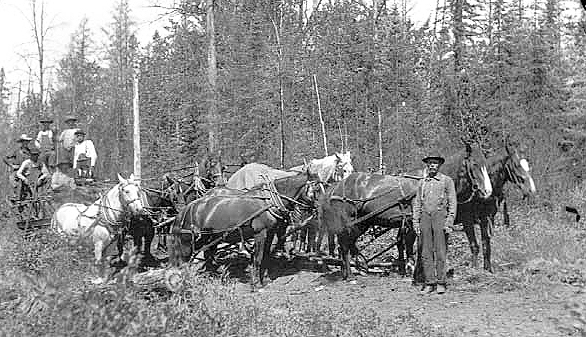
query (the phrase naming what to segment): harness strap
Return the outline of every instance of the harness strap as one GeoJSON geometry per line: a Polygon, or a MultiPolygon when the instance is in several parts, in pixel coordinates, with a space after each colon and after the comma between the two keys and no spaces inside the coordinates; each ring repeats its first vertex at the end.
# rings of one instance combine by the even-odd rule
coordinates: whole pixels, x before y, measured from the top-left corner
{"type": "MultiPolygon", "coordinates": [[[[223,232],[222,236],[217,238],[194,252],[193,248],[195,243],[194,236],[195,233],[192,230],[192,257],[190,261],[200,253],[205,251],[211,247],[226,239],[234,230],[239,230],[243,226],[250,222],[255,218],[266,211],[274,205],[268,205],[258,210],[251,215],[246,218],[235,226],[225,230],[219,232],[223,232]]],[[[209,234],[213,234],[213,230],[212,232],[209,234]]]]}

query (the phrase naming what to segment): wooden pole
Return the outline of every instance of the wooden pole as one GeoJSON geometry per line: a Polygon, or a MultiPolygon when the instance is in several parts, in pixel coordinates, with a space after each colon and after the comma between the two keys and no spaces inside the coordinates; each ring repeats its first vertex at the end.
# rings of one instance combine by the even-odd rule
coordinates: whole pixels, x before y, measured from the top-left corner
{"type": "Polygon", "coordinates": [[[139,73],[138,69],[134,72],[133,95],[133,140],[134,158],[133,169],[135,178],[140,182],[141,174],[141,160],[140,137],[140,125],[139,104],[138,72],[139,73]]]}
{"type": "Polygon", "coordinates": [[[380,108],[377,109],[378,117],[378,135],[379,155],[379,171],[382,175],[384,173],[383,170],[383,151],[382,146],[383,148],[382,141],[382,115],[380,109],[380,108]]]}
{"type": "Polygon", "coordinates": [[[317,100],[319,118],[320,118],[321,129],[322,133],[325,156],[328,156],[327,140],[326,135],[325,124],[322,113],[319,92],[318,88],[316,75],[314,74],[313,76],[314,84],[317,100]]]}

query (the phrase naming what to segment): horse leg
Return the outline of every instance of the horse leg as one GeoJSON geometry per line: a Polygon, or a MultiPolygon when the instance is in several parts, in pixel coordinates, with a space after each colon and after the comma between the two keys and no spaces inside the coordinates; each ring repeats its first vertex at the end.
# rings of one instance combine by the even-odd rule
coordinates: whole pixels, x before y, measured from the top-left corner
{"type": "Polygon", "coordinates": [[[271,244],[275,235],[277,234],[274,229],[269,229],[267,232],[267,237],[265,241],[264,249],[263,254],[263,259],[261,260],[260,271],[259,277],[262,285],[265,274],[265,272],[270,273],[269,267],[271,266],[271,258],[272,258],[270,253],[271,249],[271,244]]]}
{"type": "Polygon", "coordinates": [[[474,222],[470,222],[468,223],[464,223],[464,230],[468,239],[472,255],[471,259],[471,263],[472,267],[476,268],[478,264],[479,245],[476,238],[475,229],[474,225],[475,226],[474,222]]]}
{"type": "MultiPolygon", "coordinates": [[[[205,270],[211,272],[215,271],[216,269],[215,257],[217,249],[217,245],[213,245],[208,248],[208,249],[204,251],[204,258],[205,262],[204,267],[205,270]]],[[[215,239],[214,236],[210,236],[209,240],[206,242],[210,242],[215,239]]]]}
{"type": "Polygon", "coordinates": [[[338,234],[339,252],[342,261],[341,270],[343,280],[347,280],[351,275],[350,263],[351,253],[350,238],[347,232],[338,234]]]}
{"type": "Polygon", "coordinates": [[[508,211],[507,202],[506,204],[506,199],[503,198],[503,222],[504,226],[509,227],[510,227],[510,217],[508,211]]]}
{"type": "Polygon", "coordinates": [[[493,221],[490,217],[486,216],[481,219],[481,229],[483,249],[484,269],[492,273],[493,272],[491,264],[491,228],[493,221]]]}
{"type": "Polygon", "coordinates": [[[406,244],[406,229],[403,227],[398,230],[396,238],[398,254],[398,262],[399,274],[403,276],[407,275],[406,274],[406,269],[405,252],[404,252],[406,244]]]}
{"type": "Polygon", "coordinates": [[[323,229],[319,229],[317,234],[316,247],[316,253],[322,253],[322,245],[324,237],[324,231],[323,229]]]}
{"type": "Polygon", "coordinates": [[[317,249],[316,244],[317,233],[319,229],[319,224],[315,221],[310,221],[310,223],[308,223],[306,227],[307,235],[307,239],[308,251],[311,253],[316,253],[317,249]]]}
{"type": "Polygon", "coordinates": [[[285,253],[285,246],[287,237],[286,236],[286,228],[287,228],[286,224],[282,223],[278,223],[276,228],[275,230],[271,230],[271,237],[269,241],[268,242],[269,250],[272,243],[274,234],[276,234],[277,238],[277,242],[275,248],[275,252],[277,255],[281,255],[285,253]]]}
{"type": "Polygon", "coordinates": [[[252,289],[254,292],[256,284],[262,287],[263,284],[262,265],[267,237],[267,230],[268,229],[264,228],[255,234],[255,242],[253,258],[252,262],[253,266],[251,276],[251,281],[252,289]]]}
{"type": "Polygon", "coordinates": [[[144,253],[146,258],[150,260],[154,260],[154,258],[151,252],[151,247],[155,234],[155,228],[149,225],[145,228],[144,243],[144,253]]]}

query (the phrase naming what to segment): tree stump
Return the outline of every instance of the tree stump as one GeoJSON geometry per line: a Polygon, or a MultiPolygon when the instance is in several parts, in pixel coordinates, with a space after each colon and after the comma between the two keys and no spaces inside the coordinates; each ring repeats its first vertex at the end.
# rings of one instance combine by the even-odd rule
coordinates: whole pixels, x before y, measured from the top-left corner
{"type": "Polygon", "coordinates": [[[157,269],[148,271],[143,273],[139,273],[132,276],[132,284],[136,287],[146,289],[166,289],[172,292],[178,292],[183,288],[184,278],[180,270],[176,268],[172,268],[168,269],[157,269]]]}

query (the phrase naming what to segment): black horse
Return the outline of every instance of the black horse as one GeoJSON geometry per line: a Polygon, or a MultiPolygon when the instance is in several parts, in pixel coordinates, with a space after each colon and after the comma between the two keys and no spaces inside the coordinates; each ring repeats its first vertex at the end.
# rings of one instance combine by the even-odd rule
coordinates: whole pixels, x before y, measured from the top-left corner
{"type": "Polygon", "coordinates": [[[307,174],[303,173],[294,176],[276,179],[274,185],[277,193],[267,191],[271,185],[264,185],[253,188],[250,192],[235,191],[236,195],[217,195],[213,192],[188,204],[176,217],[171,229],[174,239],[170,255],[171,263],[177,265],[182,261],[186,262],[197,250],[203,250],[207,267],[214,269],[213,261],[218,243],[223,242],[233,244],[245,241],[254,237],[255,241],[253,259],[252,283],[253,287],[257,284],[263,285],[263,276],[266,269],[272,241],[274,236],[281,225],[288,223],[289,213],[299,204],[312,204],[317,190],[315,180],[307,174]]]}
{"type": "MultiPolygon", "coordinates": [[[[148,211],[145,215],[131,217],[128,222],[128,232],[133,237],[134,246],[138,248],[143,257],[142,261],[147,263],[156,261],[152,255],[151,250],[151,245],[155,235],[155,225],[159,224],[162,220],[177,214],[177,205],[183,205],[202,196],[205,192],[214,187],[225,184],[222,162],[219,157],[207,155],[203,157],[199,164],[196,166],[195,171],[190,174],[191,179],[178,179],[170,178],[167,174],[162,178],[157,188],[141,188],[141,196],[143,199],[143,203],[148,211]]],[[[118,243],[118,250],[121,255],[124,243],[123,241],[118,243]]],[[[166,239],[160,244],[166,248],[166,239]]]]}
{"type": "MultiPolygon", "coordinates": [[[[369,228],[373,226],[380,226],[392,228],[399,228],[398,239],[399,258],[403,260],[403,249],[407,247],[407,258],[412,260],[415,237],[411,224],[412,200],[416,193],[419,183],[418,177],[424,177],[424,170],[418,170],[402,176],[392,176],[375,174],[355,173],[336,184],[320,199],[318,208],[322,225],[330,232],[338,235],[339,250],[343,262],[342,271],[342,276],[345,280],[350,274],[350,255],[358,255],[358,250],[355,244],[358,238],[369,228]],[[369,214],[373,216],[362,221],[354,221],[369,214]]],[[[453,178],[459,202],[467,201],[477,195],[485,198],[490,196],[492,188],[488,177],[486,159],[479,148],[466,145],[466,151],[462,151],[448,158],[441,171],[453,178]]]]}
{"type": "Polygon", "coordinates": [[[142,256],[142,262],[147,264],[158,261],[151,253],[151,245],[155,235],[155,225],[168,218],[178,214],[173,201],[173,194],[168,190],[158,190],[147,188],[141,188],[140,196],[143,200],[143,204],[147,212],[144,214],[134,216],[129,219],[129,223],[128,230],[133,239],[134,246],[142,256]]]}
{"type": "Polygon", "coordinates": [[[503,221],[505,225],[509,225],[509,218],[506,201],[504,193],[504,187],[506,183],[512,183],[520,189],[525,196],[530,196],[536,192],[535,184],[530,174],[530,168],[527,160],[520,157],[516,148],[506,141],[504,148],[500,149],[492,156],[488,158],[489,174],[493,188],[493,192],[491,197],[487,199],[483,199],[476,197],[469,202],[459,205],[458,220],[463,224],[470,246],[472,254],[472,264],[475,268],[478,263],[479,246],[476,237],[474,229],[474,225],[479,223],[481,230],[482,241],[483,247],[484,269],[491,272],[493,271],[491,263],[491,239],[495,216],[502,204],[503,208],[503,221]]]}

